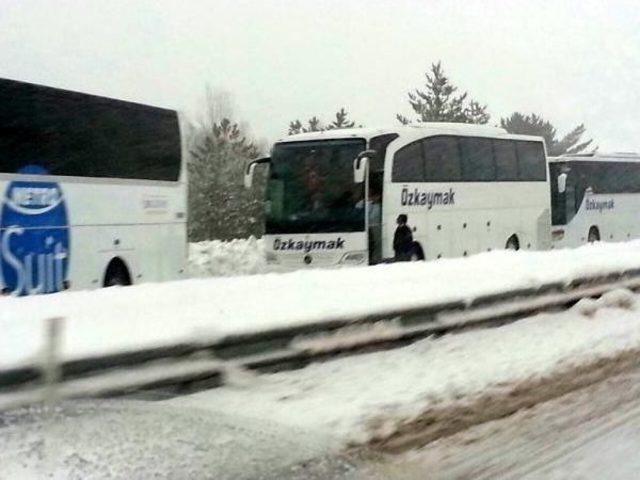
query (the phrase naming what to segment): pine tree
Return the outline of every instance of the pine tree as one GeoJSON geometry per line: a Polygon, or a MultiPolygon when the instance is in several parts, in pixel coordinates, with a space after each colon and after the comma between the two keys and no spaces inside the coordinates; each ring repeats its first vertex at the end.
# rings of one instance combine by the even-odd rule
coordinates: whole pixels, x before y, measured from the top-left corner
{"type": "Polygon", "coordinates": [[[592,144],[593,140],[581,141],[582,137],[586,131],[585,125],[580,124],[559,140],[557,138],[557,130],[552,124],[541,116],[534,113],[527,115],[515,111],[511,116],[501,119],[500,125],[510,133],[538,136],[545,138],[548,156],[557,156],[567,153],[579,153],[584,151],[592,144]]]}
{"type": "Polygon", "coordinates": [[[349,115],[344,107],[335,113],[335,119],[329,125],[325,126],[323,124],[317,116],[314,116],[308,120],[306,125],[302,124],[299,120],[290,121],[288,131],[289,135],[301,133],[315,132],[329,130],[351,128],[355,127],[356,123],[353,121],[349,120],[349,115]]]}
{"type": "Polygon", "coordinates": [[[304,132],[304,128],[302,124],[299,120],[296,120],[291,122],[290,121],[288,133],[290,135],[292,135],[304,132]]]}
{"type": "Polygon", "coordinates": [[[307,132],[312,132],[323,131],[324,129],[319,119],[315,116],[308,120],[308,127],[307,132]]]}
{"type": "Polygon", "coordinates": [[[339,129],[352,128],[355,126],[355,122],[348,119],[348,113],[343,106],[336,114],[336,119],[329,124],[326,128],[328,130],[339,129]]]}
{"type": "MultiPolygon", "coordinates": [[[[467,91],[457,96],[458,88],[453,85],[445,74],[440,62],[431,65],[431,74],[425,72],[426,82],[426,89],[408,93],[409,102],[414,112],[418,115],[417,122],[453,122],[487,124],[491,116],[487,113],[487,105],[482,105],[477,101],[469,99],[467,91]]],[[[411,123],[411,119],[399,113],[396,118],[403,124],[411,123]]]]}
{"type": "Polygon", "coordinates": [[[238,238],[261,234],[263,209],[262,202],[266,179],[258,173],[253,189],[247,191],[243,185],[244,170],[248,162],[261,154],[264,148],[249,138],[248,127],[231,120],[233,113],[226,95],[217,95],[207,92],[206,116],[198,125],[190,125],[188,142],[190,155],[188,163],[189,175],[189,217],[188,232],[190,241],[238,238]]]}
{"type": "Polygon", "coordinates": [[[218,123],[213,123],[211,130],[211,134],[210,138],[214,140],[220,145],[227,144],[231,146],[232,150],[244,157],[250,159],[258,156],[258,148],[254,143],[247,140],[246,136],[242,135],[239,124],[232,122],[229,118],[224,118],[218,123]]]}

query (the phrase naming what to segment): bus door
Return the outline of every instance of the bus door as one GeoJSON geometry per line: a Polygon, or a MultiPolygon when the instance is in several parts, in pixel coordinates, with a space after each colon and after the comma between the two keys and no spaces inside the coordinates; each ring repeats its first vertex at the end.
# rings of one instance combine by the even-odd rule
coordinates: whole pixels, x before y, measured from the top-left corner
{"type": "Polygon", "coordinates": [[[368,188],[366,190],[368,210],[368,231],[369,259],[370,264],[378,264],[382,259],[382,200],[383,178],[383,171],[372,171],[369,176],[368,188]]]}

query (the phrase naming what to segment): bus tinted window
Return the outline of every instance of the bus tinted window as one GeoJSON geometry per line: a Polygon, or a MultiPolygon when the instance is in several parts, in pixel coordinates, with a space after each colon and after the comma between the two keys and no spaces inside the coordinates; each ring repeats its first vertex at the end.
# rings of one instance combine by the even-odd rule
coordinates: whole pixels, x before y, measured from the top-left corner
{"type": "Polygon", "coordinates": [[[397,151],[394,157],[392,173],[392,181],[397,182],[419,182],[424,181],[424,164],[422,154],[421,142],[415,142],[404,147],[397,151]]]}
{"type": "Polygon", "coordinates": [[[385,158],[388,145],[394,140],[400,136],[395,133],[392,134],[387,134],[381,135],[371,138],[369,148],[376,151],[376,155],[371,159],[370,170],[373,171],[383,171],[385,158]]]}
{"type": "Polygon", "coordinates": [[[445,182],[460,181],[462,177],[461,172],[461,165],[457,137],[442,136],[440,137],[434,137],[423,140],[423,144],[425,157],[425,181],[430,182],[445,182]]]}
{"type": "Polygon", "coordinates": [[[462,163],[463,179],[466,181],[494,181],[496,176],[494,160],[492,144],[491,140],[486,138],[460,137],[459,141],[462,158],[462,163]]]}
{"type": "Polygon", "coordinates": [[[165,180],[175,181],[179,178],[181,160],[179,126],[176,113],[172,111],[11,81],[0,80],[0,171],[7,173],[17,172],[28,165],[38,165],[53,175],[134,179],[165,180]]]}
{"type": "Polygon", "coordinates": [[[636,193],[640,192],[640,164],[632,162],[601,162],[591,169],[598,175],[593,178],[594,188],[596,192],[609,193],[636,193]]]}
{"type": "MultiPolygon", "coordinates": [[[[582,203],[586,190],[590,187],[595,194],[640,193],[640,164],[633,162],[616,162],[608,161],[604,162],[592,161],[573,161],[560,164],[564,172],[568,173],[567,182],[568,188],[575,192],[575,213],[582,203]]],[[[558,172],[554,171],[552,182],[552,197],[554,192],[555,184],[558,172]]]]}
{"type": "Polygon", "coordinates": [[[518,157],[518,178],[522,181],[542,181],[546,180],[546,163],[542,144],[538,142],[518,141],[516,145],[518,157]]]}
{"type": "Polygon", "coordinates": [[[496,181],[514,181],[518,180],[518,166],[515,142],[508,140],[494,140],[493,144],[495,156],[496,168],[496,181]]]}

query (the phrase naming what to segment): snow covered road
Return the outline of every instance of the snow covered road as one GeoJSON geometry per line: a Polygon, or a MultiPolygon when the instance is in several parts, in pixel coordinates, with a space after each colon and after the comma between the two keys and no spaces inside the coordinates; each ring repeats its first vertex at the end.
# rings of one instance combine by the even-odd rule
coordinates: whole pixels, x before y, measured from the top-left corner
{"type": "Polygon", "coordinates": [[[520,412],[504,419],[487,423],[430,444],[425,448],[404,453],[376,466],[371,469],[387,478],[413,480],[428,478],[435,480],[468,479],[486,480],[493,479],[593,479],[626,480],[640,476],[640,367],[631,371],[520,412]]]}

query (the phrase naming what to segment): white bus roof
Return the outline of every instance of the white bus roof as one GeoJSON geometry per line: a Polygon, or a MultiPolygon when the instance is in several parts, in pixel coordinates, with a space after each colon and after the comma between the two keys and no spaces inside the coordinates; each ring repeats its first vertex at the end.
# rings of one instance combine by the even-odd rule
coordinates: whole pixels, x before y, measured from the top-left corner
{"type": "Polygon", "coordinates": [[[431,135],[447,135],[478,136],[498,138],[541,141],[541,137],[508,134],[503,128],[485,125],[457,123],[431,122],[426,122],[412,125],[376,128],[358,128],[327,130],[319,132],[300,133],[281,138],[277,143],[288,142],[311,141],[330,139],[367,138],[387,134],[397,134],[404,140],[412,140],[431,135]]]}
{"type": "Polygon", "coordinates": [[[548,157],[549,162],[561,162],[584,161],[620,162],[640,162],[640,154],[633,152],[615,152],[611,153],[595,152],[580,154],[566,154],[556,157],[548,157]]]}

